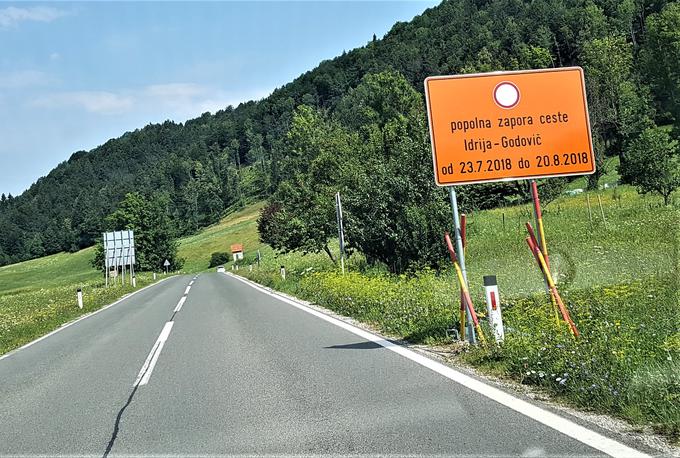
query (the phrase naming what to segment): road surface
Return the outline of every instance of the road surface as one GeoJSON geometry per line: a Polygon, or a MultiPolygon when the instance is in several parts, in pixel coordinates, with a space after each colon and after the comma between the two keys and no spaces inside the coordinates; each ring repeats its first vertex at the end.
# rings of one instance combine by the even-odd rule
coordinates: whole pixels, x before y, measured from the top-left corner
{"type": "Polygon", "coordinates": [[[0,455],[83,455],[106,456],[138,454],[342,454],[587,456],[605,456],[604,451],[628,454],[632,449],[593,448],[592,442],[576,439],[462,385],[413,360],[263,292],[226,274],[172,277],[0,360],[0,455]]]}

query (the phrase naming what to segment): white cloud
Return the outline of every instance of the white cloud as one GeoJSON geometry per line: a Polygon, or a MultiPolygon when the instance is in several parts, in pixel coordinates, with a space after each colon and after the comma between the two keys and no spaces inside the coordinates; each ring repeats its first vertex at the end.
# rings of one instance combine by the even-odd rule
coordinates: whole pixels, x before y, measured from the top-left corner
{"type": "Polygon", "coordinates": [[[140,93],[139,97],[145,104],[163,109],[178,118],[189,118],[207,112],[215,112],[225,108],[229,105],[235,105],[250,100],[257,100],[269,94],[271,90],[262,90],[237,93],[232,93],[206,86],[190,83],[170,83],[146,86],[140,93]]]}
{"type": "Polygon", "coordinates": [[[140,89],[130,90],[123,90],[116,92],[94,91],[80,91],[51,94],[34,100],[30,105],[46,108],[80,108],[92,113],[108,115],[134,113],[146,113],[153,117],[160,116],[177,121],[181,121],[198,116],[205,112],[215,112],[225,108],[229,105],[235,105],[250,100],[258,100],[271,93],[271,90],[260,90],[237,93],[230,93],[207,86],[191,83],[169,83],[145,86],[140,89]]]}
{"type": "Polygon", "coordinates": [[[23,71],[16,71],[8,73],[0,73],[0,88],[9,89],[13,89],[45,85],[49,84],[51,80],[49,76],[43,72],[31,70],[25,70],[23,71]]]}
{"type": "Polygon", "coordinates": [[[61,59],[61,57],[60,53],[56,52],[52,52],[49,56],[49,59],[52,61],[56,61],[61,59]]]}
{"type": "Polygon", "coordinates": [[[27,21],[44,22],[51,22],[68,14],[66,11],[61,10],[51,7],[42,7],[44,6],[25,8],[20,8],[12,6],[0,10],[0,28],[5,28],[15,26],[21,22],[27,21]]]}
{"type": "Polygon", "coordinates": [[[49,95],[35,100],[31,104],[38,107],[49,108],[74,107],[81,108],[91,113],[104,114],[118,114],[128,112],[134,107],[135,101],[133,97],[128,95],[102,91],[75,91],[49,95]]]}
{"type": "Polygon", "coordinates": [[[171,103],[177,101],[184,101],[208,94],[211,92],[210,88],[196,84],[190,83],[171,83],[167,84],[149,85],[143,90],[143,94],[148,97],[160,100],[165,100],[171,103]]]}

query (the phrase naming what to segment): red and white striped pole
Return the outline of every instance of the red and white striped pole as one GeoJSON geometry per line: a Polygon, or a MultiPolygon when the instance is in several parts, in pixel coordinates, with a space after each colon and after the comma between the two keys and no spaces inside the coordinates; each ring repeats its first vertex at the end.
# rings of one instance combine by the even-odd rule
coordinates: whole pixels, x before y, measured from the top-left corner
{"type": "Polygon", "coordinates": [[[487,307],[487,314],[490,326],[493,332],[496,341],[501,343],[504,339],[504,330],[502,318],[502,314],[500,304],[500,297],[495,274],[483,277],[484,283],[487,307]]]}

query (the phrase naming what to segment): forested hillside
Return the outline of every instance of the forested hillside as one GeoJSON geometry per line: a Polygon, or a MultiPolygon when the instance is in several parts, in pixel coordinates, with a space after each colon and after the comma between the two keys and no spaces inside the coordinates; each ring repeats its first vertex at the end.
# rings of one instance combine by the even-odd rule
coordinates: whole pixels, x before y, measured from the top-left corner
{"type": "MultiPolygon", "coordinates": [[[[150,125],[112,140],[89,152],[78,151],[18,197],[0,196],[0,265],[92,245],[104,228],[104,217],[113,212],[126,193],[134,191],[163,200],[180,236],[217,221],[224,211],[249,201],[273,196],[269,213],[284,210],[294,184],[325,182],[330,191],[339,183],[309,166],[322,151],[331,162],[358,145],[373,141],[370,162],[347,158],[356,169],[356,175],[344,173],[343,186],[361,185],[383,196],[387,205],[402,198],[398,192],[387,192],[374,181],[400,174],[405,190],[418,195],[404,209],[440,208],[444,194],[436,190],[430,177],[422,80],[429,75],[580,65],[585,68],[596,152],[601,166],[606,156],[622,155],[622,177],[634,183],[637,164],[626,152],[630,145],[645,145],[644,141],[670,142],[670,137],[640,134],[658,125],[674,124],[680,119],[680,4],[661,0],[448,0],[406,23],[397,23],[386,36],[319,65],[261,101],[245,103],[180,124],[172,122],[150,125]],[[407,175],[397,166],[406,159],[415,162],[407,175]],[[337,133],[332,141],[321,139],[329,129],[337,133]],[[396,97],[381,92],[387,88],[401,91],[396,97]],[[406,183],[416,179],[425,181],[409,189],[406,183]]],[[[520,185],[466,186],[463,199],[467,206],[488,207],[522,196],[520,185]]],[[[397,230],[421,231],[423,213],[405,215],[397,230]]],[[[362,227],[361,211],[377,212],[356,196],[353,215],[355,227],[362,227]]],[[[299,240],[278,241],[283,248],[306,243],[311,238],[302,234],[299,240]]],[[[323,249],[323,235],[307,249],[323,249]]],[[[412,252],[428,251],[426,245],[408,245],[412,252]]],[[[368,227],[364,229],[366,247],[373,243],[368,227]]],[[[397,233],[392,242],[411,243],[397,233]]],[[[291,198],[299,204],[310,195],[291,198]]]]}

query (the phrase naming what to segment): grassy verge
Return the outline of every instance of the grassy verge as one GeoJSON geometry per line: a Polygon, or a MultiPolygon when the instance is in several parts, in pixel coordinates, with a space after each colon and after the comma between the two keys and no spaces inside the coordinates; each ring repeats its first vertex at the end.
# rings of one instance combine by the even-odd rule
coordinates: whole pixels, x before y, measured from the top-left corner
{"type": "MultiPolygon", "coordinates": [[[[94,311],[135,290],[129,285],[105,288],[101,279],[90,280],[74,283],[64,283],[60,285],[50,285],[44,288],[25,288],[21,290],[5,293],[0,296],[0,354],[4,354],[33,340],[84,314],[94,311]],[[83,292],[83,310],[78,308],[76,300],[76,290],[79,286],[83,292]]],[[[153,282],[152,274],[142,273],[136,275],[137,289],[153,282]]]]}
{"type": "MultiPolygon", "coordinates": [[[[490,372],[510,377],[520,382],[538,386],[579,407],[616,415],[638,424],[650,425],[676,442],[680,437],[680,307],[678,299],[678,239],[680,218],[677,209],[662,207],[657,199],[640,197],[629,187],[589,195],[593,220],[589,218],[586,195],[558,199],[548,205],[545,214],[552,263],[564,298],[582,335],[574,340],[565,327],[555,325],[551,305],[544,292],[542,280],[525,243],[523,223],[532,217],[528,205],[469,214],[468,268],[475,305],[484,312],[482,276],[495,273],[499,280],[507,336],[503,345],[468,349],[459,358],[490,372]]],[[[243,268],[238,272],[260,283],[297,296],[374,326],[384,333],[413,342],[446,343],[446,328],[457,327],[458,294],[452,271],[423,271],[411,277],[390,275],[376,268],[368,268],[360,257],[351,259],[349,273],[343,276],[325,255],[304,256],[297,254],[275,257],[271,254],[253,272],[243,268]],[[279,265],[287,265],[287,278],[282,280],[278,271],[279,265]]]]}

